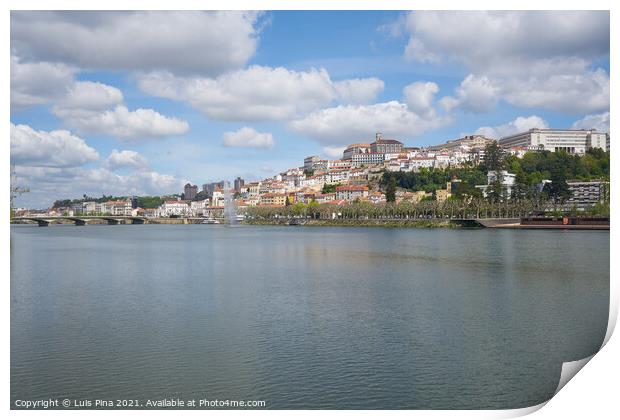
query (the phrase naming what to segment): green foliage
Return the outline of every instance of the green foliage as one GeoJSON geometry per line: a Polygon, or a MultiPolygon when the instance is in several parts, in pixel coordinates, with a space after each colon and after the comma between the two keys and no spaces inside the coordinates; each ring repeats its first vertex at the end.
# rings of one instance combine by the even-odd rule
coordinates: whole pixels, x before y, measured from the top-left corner
{"type": "Polygon", "coordinates": [[[548,194],[550,198],[557,202],[563,202],[570,197],[571,194],[569,190],[564,169],[563,167],[558,165],[552,168],[552,172],[550,177],[551,183],[545,184],[544,191],[548,194]]]}
{"type": "Polygon", "coordinates": [[[479,185],[486,184],[486,173],[477,168],[469,169],[464,168],[440,169],[431,169],[423,168],[418,172],[385,172],[382,177],[380,183],[381,187],[386,188],[391,177],[395,178],[398,187],[413,191],[420,191],[431,192],[438,189],[445,189],[447,182],[454,177],[461,180],[464,185],[463,193],[475,189],[475,185],[479,185]]]}
{"type": "Polygon", "coordinates": [[[552,173],[557,173],[562,172],[566,180],[578,180],[582,181],[601,180],[609,180],[610,168],[610,157],[609,152],[605,152],[600,149],[592,149],[582,156],[560,152],[554,153],[546,151],[538,152],[527,152],[522,159],[515,160],[517,166],[510,169],[513,173],[517,173],[519,169],[523,170],[530,179],[530,185],[543,180],[541,179],[551,179],[552,173]]]}
{"type": "Polygon", "coordinates": [[[192,201],[202,201],[206,199],[208,199],[207,193],[203,190],[202,190],[197,193],[192,201]]]}
{"type": "Polygon", "coordinates": [[[66,207],[71,205],[71,201],[73,200],[68,199],[64,199],[62,200],[58,200],[54,201],[52,208],[66,207]]]}
{"type": "Polygon", "coordinates": [[[336,192],[336,188],[342,184],[339,183],[337,184],[324,184],[324,185],[321,192],[324,194],[334,193],[336,192]]]}
{"type": "Polygon", "coordinates": [[[504,170],[507,164],[506,155],[503,149],[499,145],[497,141],[493,141],[485,147],[485,152],[484,161],[481,168],[485,171],[495,171],[504,170]]]}
{"type": "Polygon", "coordinates": [[[163,204],[164,200],[162,197],[156,196],[146,196],[142,197],[137,197],[137,203],[138,207],[145,208],[155,208],[163,204]]]}
{"type": "Polygon", "coordinates": [[[396,180],[394,176],[389,176],[389,178],[387,182],[386,193],[386,201],[389,202],[395,202],[396,200],[396,195],[395,197],[396,189],[396,180]]]}
{"type": "Polygon", "coordinates": [[[593,216],[600,216],[609,217],[610,215],[610,203],[607,201],[603,203],[598,203],[594,205],[589,209],[588,208],[587,214],[593,216]]]}
{"type": "Polygon", "coordinates": [[[526,152],[523,158],[507,155],[497,149],[492,143],[485,152],[489,158],[477,166],[471,165],[455,169],[422,169],[418,172],[384,172],[379,184],[385,190],[389,184],[390,179],[394,178],[398,187],[413,191],[431,192],[446,187],[446,183],[454,177],[462,181],[453,191],[453,196],[460,199],[481,198],[482,192],[474,186],[487,184],[487,171],[490,167],[503,168],[516,175],[511,197],[506,197],[504,189],[498,181],[491,183],[487,191],[489,201],[498,202],[508,199],[516,201],[530,199],[538,201],[550,198],[559,203],[570,197],[566,181],[573,180],[587,181],[596,180],[609,180],[610,168],[609,152],[605,152],[600,149],[592,149],[582,156],[559,152],[555,153],[546,151],[526,152]],[[544,180],[556,181],[548,185],[541,195],[537,187],[544,180]]]}

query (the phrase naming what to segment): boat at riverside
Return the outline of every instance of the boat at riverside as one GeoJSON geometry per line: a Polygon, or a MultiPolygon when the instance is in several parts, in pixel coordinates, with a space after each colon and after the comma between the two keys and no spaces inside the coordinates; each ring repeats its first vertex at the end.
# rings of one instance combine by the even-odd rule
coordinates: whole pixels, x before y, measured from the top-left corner
{"type": "Polygon", "coordinates": [[[203,224],[220,224],[220,221],[215,219],[205,219],[200,223],[203,224]]]}

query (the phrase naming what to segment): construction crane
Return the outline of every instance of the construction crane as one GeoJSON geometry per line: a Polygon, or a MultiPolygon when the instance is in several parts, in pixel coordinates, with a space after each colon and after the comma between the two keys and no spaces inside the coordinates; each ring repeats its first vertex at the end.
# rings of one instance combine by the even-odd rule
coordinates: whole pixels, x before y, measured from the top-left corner
{"type": "Polygon", "coordinates": [[[11,165],[11,174],[10,197],[10,206],[11,212],[13,209],[13,203],[14,199],[24,193],[30,192],[30,189],[26,187],[21,187],[16,185],[17,181],[14,165],[11,165]]]}

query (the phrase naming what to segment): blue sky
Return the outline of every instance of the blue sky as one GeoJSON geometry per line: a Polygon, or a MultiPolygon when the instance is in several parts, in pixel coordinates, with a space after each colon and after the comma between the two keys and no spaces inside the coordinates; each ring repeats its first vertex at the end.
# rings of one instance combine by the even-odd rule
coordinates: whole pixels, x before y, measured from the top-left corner
{"type": "Polygon", "coordinates": [[[227,12],[141,12],[67,13],[13,12],[11,18],[11,158],[19,182],[32,190],[15,201],[17,206],[48,207],[55,199],[107,194],[161,194],[179,192],[187,180],[197,184],[240,176],[253,181],[302,164],[304,156],[315,154],[335,158],[345,144],[371,140],[376,130],[411,145],[424,146],[475,133],[498,137],[534,127],[609,129],[609,14],[605,12],[487,12],[286,11],[255,13],[227,12]]]}

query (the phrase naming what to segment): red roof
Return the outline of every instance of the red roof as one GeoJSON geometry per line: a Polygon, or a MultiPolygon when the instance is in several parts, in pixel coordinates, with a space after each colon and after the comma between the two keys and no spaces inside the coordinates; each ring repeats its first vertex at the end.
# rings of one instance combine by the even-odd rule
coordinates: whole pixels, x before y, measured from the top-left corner
{"type": "Polygon", "coordinates": [[[347,185],[343,186],[340,186],[335,189],[338,191],[367,191],[369,190],[368,186],[354,185],[347,185]]]}

